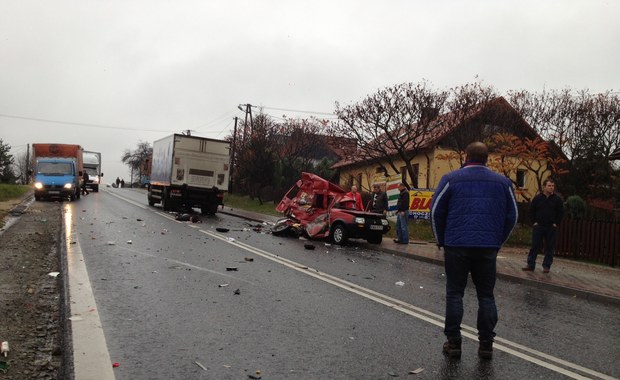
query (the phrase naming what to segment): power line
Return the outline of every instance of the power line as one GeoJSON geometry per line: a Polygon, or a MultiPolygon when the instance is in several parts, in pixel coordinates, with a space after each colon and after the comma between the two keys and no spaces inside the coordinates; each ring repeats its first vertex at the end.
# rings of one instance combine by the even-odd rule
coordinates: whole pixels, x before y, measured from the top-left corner
{"type": "Polygon", "coordinates": [[[30,117],[4,114],[0,114],[0,117],[10,118],[15,119],[28,120],[42,122],[62,124],[87,127],[108,129],[125,130],[141,131],[156,132],[171,132],[169,129],[168,131],[160,130],[150,129],[115,126],[97,124],[87,123],[82,123],[63,121],[48,119],[30,117]]]}
{"type": "Polygon", "coordinates": [[[279,108],[264,106],[259,106],[260,108],[267,109],[282,111],[293,112],[304,113],[322,115],[337,116],[333,113],[320,112],[312,111],[297,110],[291,109],[287,109],[279,108]]]}

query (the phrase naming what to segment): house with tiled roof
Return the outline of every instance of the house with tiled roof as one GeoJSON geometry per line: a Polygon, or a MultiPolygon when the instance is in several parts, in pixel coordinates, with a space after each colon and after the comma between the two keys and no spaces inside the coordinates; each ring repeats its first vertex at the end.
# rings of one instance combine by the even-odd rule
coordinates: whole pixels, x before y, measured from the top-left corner
{"type": "MultiPolygon", "coordinates": [[[[364,191],[369,191],[373,183],[394,181],[396,179],[405,181],[415,189],[434,189],[443,175],[460,167],[464,158],[465,146],[474,141],[487,141],[493,136],[501,133],[513,135],[521,139],[534,139],[540,136],[503,97],[499,97],[463,112],[451,112],[435,116],[424,133],[416,137],[411,143],[411,148],[417,152],[410,161],[415,177],[409,178],[405,163],[397,154],[396,147],[390,144],[390,139],[377,139],[377,148],[389,155],[392,162],[388,164],[387,159],[378,159],[377,156],[371,157],[360,152],[336,163],[331,167],[339,171],[339,184],[345,189],[354,184],[364,191]],[[394,171],[394,166],[399,169],[394,171]]],[[[514,183],[521,201],[529,199],[538,192],[538,183],[531,167],[515,165],[509,174],[514,183]]],[[[552,174],[546,163],[541,161],[536,171],[552,174]]],[[[490,162],[495,155],[491,149],[490,162]]],[[[397,130],[394,135],[400,135],[397,130]]]]}

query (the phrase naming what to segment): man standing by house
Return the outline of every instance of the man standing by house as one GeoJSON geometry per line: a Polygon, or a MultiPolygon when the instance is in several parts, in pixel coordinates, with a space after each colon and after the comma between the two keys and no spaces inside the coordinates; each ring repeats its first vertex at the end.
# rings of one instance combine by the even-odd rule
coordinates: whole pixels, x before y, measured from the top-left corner
{"type": "Polygon", "coordinates": [[[388,201],[386,193],[381,190],[381,186],[378,184],[373,184],[373,196],[370,211],[381,214],[386,215],[388,208],[388,201]]]}
{"type": "Polygon", "coordinates": [[[346,194],[355,200],[355,206],[357,210],[361,210],[362,211],[364,210],[363,203],[361,195],[358,191],[357,187],[355,185],[351,186],[351,191],[346,194]]]}
{"type": "Polygon", "coordinates": [[[400,192],[399,197],[397,203],[397,217],[396,226],[397,238],[393,241],[398,244],[408,244],[409,242],[408,222],[410,202],[409,191],[408,186],[403,182],[399,184],[398,188],[400,192]]]}
{"type": "Polygon", "coordinates": [[[543,183],[543,191],[534,197],[530,205],[529,213],[530,219],[533,224],[532,231],[532,245],[527,260],[527,266],[522,269],[525,271],[534,271],[536,263],[536,258],[542,247],[544,240],[545,252],[543,263],[543,273],[549,273],[555,251],[556,242],[557,228],[563,216],[563,203],[560,197],[554,193],[555,187],[555,183],[550,179],[546,179],[543,183]]]}
{"type": "Polygon", "coordinates": [[[473,142],[466,149],[466,161],[462,168],[442,176],[431,203],[431,223],[438,246],[444,248],[446,278],[446,309],[444,333],[447,338],[442,351],[451,358],[459,358],[461,354],[461,323],[463,315],[463,299],[469,272],[475,285],[478,301],[477,323],[479,342],[478,356],[484,359],[492,359],[492,348],[498,316],[494,296],[494,289],[496,278],[496,260],[499,249],[508,238],[517,221],[517,206],[511,180],[487,169],[488,149],[482,142],[473,142]]]}

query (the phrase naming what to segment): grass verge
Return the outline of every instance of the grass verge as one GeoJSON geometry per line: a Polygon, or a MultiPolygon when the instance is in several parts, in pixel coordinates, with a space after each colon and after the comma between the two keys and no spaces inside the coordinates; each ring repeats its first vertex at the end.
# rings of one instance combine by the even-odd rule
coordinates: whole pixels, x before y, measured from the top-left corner
{"type": "Polygon", "coordinates": [[[244,196],[236,194],[227,193],[224,198],[224,202],[225,206],[233,208],[237,208],[253,212],[276,216],[280,216],[283,215],[275,210],[276,204],[273,203],[273,201],[265,202],[261,205],[258,199],[252,199],[248,196],[244,196]]]}
{"type": "Polygon", "coordinates": [[[0,202],[14,199],[19,198],[31,189],[31,186],[27,185],[4,184],[0,184],[0,202]]]}

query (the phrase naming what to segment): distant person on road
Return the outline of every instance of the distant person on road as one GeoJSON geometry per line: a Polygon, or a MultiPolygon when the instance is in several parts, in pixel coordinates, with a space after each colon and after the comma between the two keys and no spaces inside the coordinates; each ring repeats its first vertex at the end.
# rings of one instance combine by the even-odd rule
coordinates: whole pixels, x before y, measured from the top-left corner
{"type": "Polygon", "coordinates": [[[373,184],[373,196],[370,211],[381,214],[386,215],[388,208],[388,201],[387,194],[381,190],[381,186],[378,184],[373,184]]]}
{"type": "Polygon", "coordinates": [[[116,184],[117,189],[120,185],[121,180],[119,179],[121,178],[117,177],[115,182],[116,184]]]}
{"type": "Polygon", "coordinates": [[[125,184],[124,179],[121,179],[120,182],[120,187],[123,188],[124,188],[125,184]]]}
{"type": "Polygon", "coordinates": [[[399,184],[398,188],[400,192],[399,197],[397,203],[397,215],[396,228],[397,238],[393,241],[398,244],[409,244],[408,222],[410,202],[409,189],[405,182],[399,184]]]}
{"type": "Polygon", "coordinates": [[[442,177],[432,199],[431,206],[431,223],[438,247],[444,247],[444,258],[446,277],[446,305],[444,333],[448,339],[443,346],[443,353],[452,358],[461,358],[461,323],[463,316],[463,299],[469,272],[476,288],[478,303],[477,325],[479,342],[478,354],[481,359],[491,359],[498,315],[494,297],[497,253],[512,231],[517,222],[517,206],[511,180],[486,168],[488,149],[482,142],[473,142],[466,149],[466,161],[462,168],[447,174],[442,177]]]}
{"type": "Polygon", "coordinates": [[[82,185],[81,189],[82,195],[86,195],[89,194],[87,187],[87,183],[89,179],[89,177],[88,173],[84,170],[83,172],[82,179],[82,185]]]}
{"type": "Polygon", "coordinates": [[[532,231],[532,243],[527,260],[527,266],[521,269],[525,271],[534,271],[538,254],[544,245],[543,273],[549,273],[552,264],[555,251],[556,243],[557,228],[563,217],[563,203],[561,198],[555,193],[555,185],[554,181],[550,179],[546,179],[543,183],[543,191],[534,197],[531,202],[529,212],[530,219],[533,224],[532,231]]]}
{"type": "Polygon", "coordinates": [[[351,185],[351,190],[347,195],[351,197],[355,200],[355,208],[362,211],[364,210],[363,203],[361,195],[358,191],[357,187],[354,184],[352,187],[351,185]]]}

